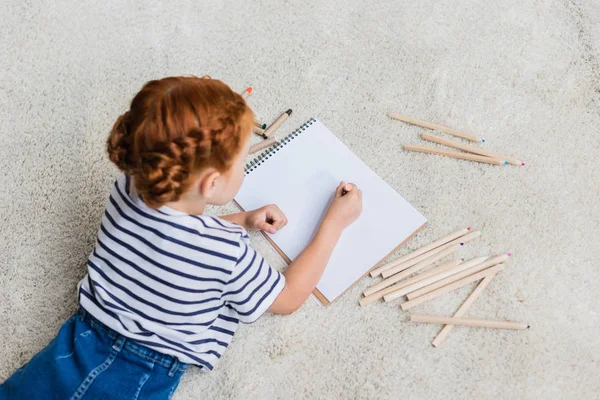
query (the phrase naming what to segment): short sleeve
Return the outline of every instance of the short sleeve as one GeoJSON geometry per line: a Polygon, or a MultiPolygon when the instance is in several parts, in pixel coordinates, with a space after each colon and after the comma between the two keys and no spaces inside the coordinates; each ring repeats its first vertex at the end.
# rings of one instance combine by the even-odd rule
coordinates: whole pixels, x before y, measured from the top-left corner
{"type": "Polygon", "coordinates": [[[240,255],[222,295],[225,304],[237,312],[240,322],[247,323],[255,322],[273,303],[285,286],[285,277],[278,271],[269,265],[260,254],[250,247],[245,240],[240,240],[240,255]]]}

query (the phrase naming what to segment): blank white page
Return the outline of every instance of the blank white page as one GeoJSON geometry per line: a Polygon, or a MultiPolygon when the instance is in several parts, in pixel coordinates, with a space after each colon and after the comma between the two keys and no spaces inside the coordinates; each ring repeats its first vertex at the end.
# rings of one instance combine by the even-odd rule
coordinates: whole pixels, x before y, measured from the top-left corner
{"type": "Polygon", "coordinates": [[[274,235],[268,234],[275,244],[293,261],[310,241],[319,224],[340,181],[354,183],[363,191],[363,211],[359,218],[344,231],[317,286],[318,290],[331,302],[348,288],[427,221],[425,217],[376,174],[319,121],[313,118],[307,127],[271,156],[248,173],[235,199],[244,210],[252,210],[268,204],[276,204],[288,218],[288,225],[274,235]]]}

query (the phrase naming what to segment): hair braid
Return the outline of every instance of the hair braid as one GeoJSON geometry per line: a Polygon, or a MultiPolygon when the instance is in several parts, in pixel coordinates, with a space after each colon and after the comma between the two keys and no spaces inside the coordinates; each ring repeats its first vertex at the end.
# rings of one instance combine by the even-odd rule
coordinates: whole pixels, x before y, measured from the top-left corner
{"type": "Polygon", "coordinates": [[[240,150],[242,142],[250,133],[253,115],[243,99],[221,81],[192,77],[173,77],[148,82],[134,98],[130,110],[117,119],[107,141],[107,148],[110,160],[122,171],[134,177],[135,186],[142,199],[151,207],[157,208],[166,203],[177,200],[188,189],[192,175],[202,168],[211,166],[223,171],[231,167],[231,163],[240,150]]]}

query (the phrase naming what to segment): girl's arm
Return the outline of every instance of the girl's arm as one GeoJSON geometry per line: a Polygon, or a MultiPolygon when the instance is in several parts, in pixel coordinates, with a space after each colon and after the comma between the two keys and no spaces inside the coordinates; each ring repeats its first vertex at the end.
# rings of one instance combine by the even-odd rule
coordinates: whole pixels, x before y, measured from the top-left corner
{"type": "Polygon", "coordinates": [[[289,266],[285,272],[286,286],[269,309],[272,313],[283,314],[289,314],[297,310],[304,302],[315,288],[322,275],[332,253],[344,229],[358,218],[362,210],[362,193],[355,185],[345,185],[343,181],[338,187],[329,208],[312,240],[293,262],[289,266]]]}
{"type": "Polygon", "coordinates": [[[282,211],[275,205],[271,204],[252,211],[237,213],[219,217],[219,218],[238,224],[248,231],[263,230],[272,234],[286,225],[288,221],[282,211]]]}
{"type": "Polygon", "coordinates": [[[246,224],[246,212],[241,212],[239,213],[231,214],[227,215],[219,216],[219,218],[236,224],[241,226],[248,231],[248,227],[244,224],[246,224]]]}

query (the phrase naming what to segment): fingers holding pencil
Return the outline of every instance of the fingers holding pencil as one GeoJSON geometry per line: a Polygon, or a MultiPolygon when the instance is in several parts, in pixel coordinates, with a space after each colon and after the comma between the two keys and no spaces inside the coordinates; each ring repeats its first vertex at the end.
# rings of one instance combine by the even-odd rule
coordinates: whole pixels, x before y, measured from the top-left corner
{"type": "Polygon", "coordinates": [[[362,211],[362,197],[361,192],[356,185],[347,183],[342,181],[337,187],[333,198],[323,219],[324,222],[332,222],[342,228],[346,228],[358,218],[362,211]]]}

